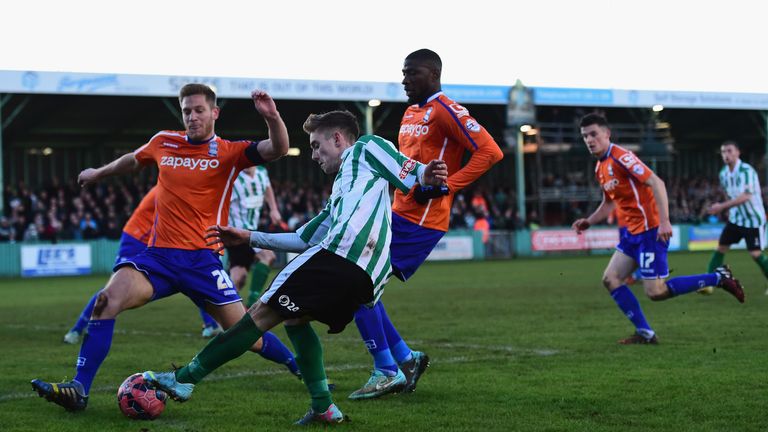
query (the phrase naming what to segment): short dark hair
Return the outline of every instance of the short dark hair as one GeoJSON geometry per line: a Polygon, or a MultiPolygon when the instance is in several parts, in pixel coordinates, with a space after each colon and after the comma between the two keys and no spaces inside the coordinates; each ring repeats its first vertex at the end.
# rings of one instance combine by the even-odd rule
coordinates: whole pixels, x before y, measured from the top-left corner
{"type": "Polygon", "coordinates": [[[359,136],[359,127],[356,116],[347,110],[335,110],[320,114],[310,114],[303,125],[303,130],[309,134],[321,130],[328,130],[336,128],[340,130],[351,142],[355,142],[359,136]]]}
{"type": "Polygon", "coordinates": [[[740,146],[736,141],[730,140],[725,140],[721,145],[721,147],[728,146],[733,146],[738,150],[740,151],[741,150],[740,146]]]}
{"type": "Polygon", "coordinates": [[[605,117],[599,114],[595,113],[591,113],[582,117],[580,121],[580,127],[582,128],[590,126],[595,124],[602,127],[610,127],[605,117]]]}
{"type": "Polygon", "coordinates": [[[206,100],[212,108],[216,106],[216,95],[214,91],[208,86],[204,84],[196,83],[190,83],[185,85],[180,89],[179,94],[179,102],[181,103],[183,98],[188,96],[197,95],[204,95],[206,100]]]}
{"type": "Polygon", "coordinates": [[[412,60],[420,62],[427,64],[439,73],[442,68],[442,62],[440,56],[435,52],[428,49],[424,48],[413,52],[406,56],[405,60],[412,60]]]}

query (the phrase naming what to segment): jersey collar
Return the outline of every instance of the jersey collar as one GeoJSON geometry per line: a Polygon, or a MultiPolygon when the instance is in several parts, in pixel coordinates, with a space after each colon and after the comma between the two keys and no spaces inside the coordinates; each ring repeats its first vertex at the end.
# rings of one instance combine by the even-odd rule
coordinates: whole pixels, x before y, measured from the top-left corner
{"type": "Polygon", "coordinates": [[[727,164],[726,166],[726,170],[729,175],[731,175],[739,170],[740,167],[742,163],[741,159],[739,158],[734,166],[733,170],[730,170],[730,168],[727,164]]]}
{"type": "Polygon", "coordinates": [[[185,134],[185,138],[188,143],[194,145],[198,145],[210,143],[210,142],[215,140],[218,138],[216,134],[214,134],[211,138],[199,141],[190,140],[188,136],[188,135],[185,134]]]}
{"type": "Polygon", "coordinates": [[[438,92],[427,98],[423,103],[419,103],[418,106],[421,107],[422,107],[431,102],[443,94],[442,90],[438,90],[438,92]]]}
{"type": "Polygon", "coordinates": [[[608,148],[606,152],[603,156],[599,158],[599,161],[603,161],[606,159],[607,159],[611,152],[614,145],[613,143],[610,143],[608,148]]]}

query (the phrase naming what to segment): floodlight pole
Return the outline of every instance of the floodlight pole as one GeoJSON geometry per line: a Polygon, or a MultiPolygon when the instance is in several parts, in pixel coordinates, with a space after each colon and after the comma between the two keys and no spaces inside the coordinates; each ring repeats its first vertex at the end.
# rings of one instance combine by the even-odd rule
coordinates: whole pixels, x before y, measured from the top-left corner
{"type": "Polygon", "coordinates": [[[766,180],[764,184],[768,186],[768,111],[762,111],[763,118],[765,127],[765,138],[766,152],[764,157],[765,161],[765,170],[766,180]]]}
{"type": "Polygon", "coordinates": [[[373,115],[374,107],[367,104],[365,106],[365,135],[369,135],[373,134],[373,115]]]}
{"type": "Polygon", "coordinates": [[[524,159],[524,153],[523,149],[524,145],[524,136],[518,125],[517,130],[517,142],[515,148],[516,149],[515,154],[516,183],[517,203],[518,215],[524,226],[520,228],[525,228],[525,224],[527,217],[525,199],[524,159]]]}

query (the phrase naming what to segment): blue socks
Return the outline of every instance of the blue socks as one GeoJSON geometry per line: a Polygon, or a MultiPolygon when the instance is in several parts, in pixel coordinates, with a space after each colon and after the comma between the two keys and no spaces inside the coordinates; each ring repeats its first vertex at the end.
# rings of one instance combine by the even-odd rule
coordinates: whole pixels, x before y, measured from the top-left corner
{"type": "Polygon", "coordinates": [[[85,329],[89,323],[96,300],[100,291],[97,291],[90,299],[87,304],[81,312],[77,322],[75,324],[70,330],[82,334],[85,329]]]}
{"type": "Polygon", "coordinates": [[[204,307],[199,307],[199,311],[205,327],[218,327],[218,323],[206,312],[204,307]]]}
{"type": "Polygon", "coordinates": [[[643,314],[638,301],[632,292],[626,285],[623,285],[610,293],[611,297],[613,298],[619,308],[624,314],[635,326],[637,332],[646,337],[652,337],[654,333],[643,314]]]}
{"type": "Polygon", "coordinates": [[[378,302],[373,309],[377,310],[391,353],[395,360],[400,364],[411,359],[412,357],[412,352],[410,348],[395,329],[388,316],[382,302],[378,302]]]}
{"type": "Polygon", "coordinates": [[[103,320],[91,320],[88,325],[88,333],[83,341],[77,361],[76,374],[74,379],[82,384],[87,395],[100,366],[106,357],[110,349],[113,336],[115,321],[114,319],[107,319],[103,320]]]}
{"type": "Polygon", "coordinates": [[[355,314],[355,321],[361,336],[369,352],[374,357],[374,367],[379,370],[389,375],[394,375],[398,372],[398,367],[390,350],[382,323],[379,311],[380,301],[372,309],[362,305],[355,314]]]}
{"type": "Polygon", "coordinates": [[[298,372],[298,368],[293,354],[272,332],[265,332],[262,336],[262,347],[258,354],[262,357],[273,362],[285,365],[295,376],[298,372]]]}
{"type": "Polygon", "coordinates": [[[683,276],[672,278],[666,281],[666,284],[672,296],[676,296],[689,293],[708,286],[716,286],[718,282],[718,276],[715,272],[708,274],[704,274],[688,276],[683,276]]]}

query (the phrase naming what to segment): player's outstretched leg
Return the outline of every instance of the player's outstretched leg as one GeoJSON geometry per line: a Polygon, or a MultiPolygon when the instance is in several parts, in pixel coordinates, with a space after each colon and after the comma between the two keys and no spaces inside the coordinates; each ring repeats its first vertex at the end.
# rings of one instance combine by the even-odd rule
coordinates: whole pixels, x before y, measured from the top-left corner
{"type": "Polygon", "coordinates": [[[194,384],[198,383],[214,370],[231,360],[238,357],[248,351],[264,333],[257,327],[250,315],[246,313],[238,322],[223,333],[212,339],[192,360],[189,364],[175,371],[159,373],[151,371],[144,372],[144,378],[147,382],[169,394],[174,400],[185,401],[189,399],[194,388],[194,384]]]}
{"type": "Polygon", "coordinates": [[[195,385],[191,383],[179,383],[174,372],[159,372],[147,371],[142,374],[145,381],[150,386],[165,392],[174,400],[180,402],[184,402],[190,399],[195,385]]]}
{"type": "MultiPolygon", "coordinates": [[[[714,273],[715,269],[723,265],[724,258],[725,254],[717,250],[712,253],[712,255],[709,262],[707,272],[710,273],[714,273]]],[[[708,286],[697,290],[698,294],[709,295],[714,294],[714,290],[713,286],[708,286]]]]}
{"type": "Polygon", "coordinates": [[[97,291],[90,299],[80,314],[77,321],[71,329],[67,332],[63,338],[63,342],[74,345],[79,344],[82,336],[87,327],[93,311],[94,305],[100,291],[97,291]]]}
{"type": "Polygon", "coordinates": [[[715,271],[719,279],[717,283],[717,287],[721,288],[735,297],[740,303],[744,303],[745,297],[743,287],[739,281],[734,278],[731,270],[728,265],[723,265],[725,266],[718,267],[715,271]]]}
{"type": "Polygon", "coordinates": [[[285,329],[294,347],[297,357],[297,362],[305,384],[311,396],[311,406],[307,414],[295,423],[299,425],[306,425],[314,423],[341,423],[347,419],[333,403],[324,368],[322,346],[317,335],[308,322],[296,325],[286,325],[285,329]]]}
{"type": "Polygon", "coordinates": [[[681,295],[687,294],[694,291],[699,291],[704,287],[715,286],[718,284],[719,276],[716,271],[710,273],[677,277],[671,278],[666,281],[666,286],[669,291],[670,297],[675,297],[681,295]]]}

